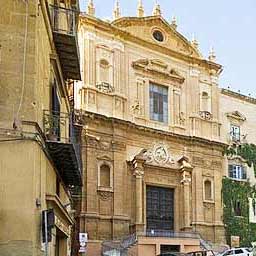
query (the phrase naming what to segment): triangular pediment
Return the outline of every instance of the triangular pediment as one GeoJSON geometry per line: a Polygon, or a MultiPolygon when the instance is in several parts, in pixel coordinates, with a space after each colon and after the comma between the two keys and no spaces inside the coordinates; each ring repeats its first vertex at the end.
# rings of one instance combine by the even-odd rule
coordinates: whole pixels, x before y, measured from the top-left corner
{"type": "Polygon", "coordinates": [[[170,24],[164,19],[160,16],[150,16],[148,17],[124,17],[114,21],[112,24],[120,29],[122,29],[131,34],[131,35],[154,44],[164,47],[179,53],[198,58],[202,58],[202,56],[198,50],[182,35],[170,24]],[[153,36],[153,31],[158,30],[162,32],[164,39],[162,42],[157,41],[153,36]]]}
{"type": "Polygon", "coordinates": [[[238,121],[242,121],[242,122],[246,120],[246,118],[243,114],[238,111],[235,111],[227,113],[227,117],[231,119],[234,119],[238,121]]]}

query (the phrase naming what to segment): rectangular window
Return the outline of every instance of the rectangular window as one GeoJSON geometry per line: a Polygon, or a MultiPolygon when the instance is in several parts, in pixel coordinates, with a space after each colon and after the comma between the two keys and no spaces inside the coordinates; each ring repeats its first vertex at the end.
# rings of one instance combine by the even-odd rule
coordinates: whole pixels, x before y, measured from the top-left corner
{"type": "Polygon", "coordinates": [[[150,85],[150,119],[153,120],[165,123],[168,123],[168,91],[167,87],[151,84],[150,85]]]}
{"type": "Polygon", "coordinates": [[[230,128],[230,132],[231,140],[234,141],[240,141],[240,127],[235,125],[231,125],[230,128]]]}
{"type": "Polygon", "coordinates": [[[247,179],[246,168],[244,166],[238,165],[229,165],[229,177],[235,179],[245,180],[247,179]]]}

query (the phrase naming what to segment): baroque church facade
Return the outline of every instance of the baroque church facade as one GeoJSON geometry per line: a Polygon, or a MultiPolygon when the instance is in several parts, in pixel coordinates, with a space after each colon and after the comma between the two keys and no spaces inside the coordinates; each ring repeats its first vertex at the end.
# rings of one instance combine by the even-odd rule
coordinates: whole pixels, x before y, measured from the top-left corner
{"type": "Polygon", "coordinates": [[[218,79],[223,67],[217,63],[214,52],[206,60],[201,54],[196,40],[189,41],[178,32],[176,21],[168,22],[162,17],[160,6],[156,4],[152,16],[145,16],[143,6],[140,0],[136,17],[121,17],[118,3],[114,11],[114,22],[106,21],[96,18],[93,1],[89,1],[87,13],[80,16],[79,39],[81,58],[82,81],[75,88],[76,110],[83,114],[80,122],[83,126],[83,196],[80,221],[82,230],[88,233],[88,255],[100,255],[102,241],[119,239],[133,234],[137,235],[138,242],[135,249],[139,255],[156,255],[167,250],[189,251],[199,249],[201,239],[220,244],[226,242],[223,221],[222,198],[222,179],[225,168],[223,154],[225,146],[221,137],[218,79]]]}

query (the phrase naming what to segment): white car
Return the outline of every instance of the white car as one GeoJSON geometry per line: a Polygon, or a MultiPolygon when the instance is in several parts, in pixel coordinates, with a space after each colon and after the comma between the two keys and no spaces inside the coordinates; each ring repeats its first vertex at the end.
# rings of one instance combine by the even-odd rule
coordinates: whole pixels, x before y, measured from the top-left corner
{"type": "Polygon", "coordinates": [[[220,254],[220,256],[253,256],[253,251],[249,248],[233,248],[231,249],[230,249],[220,254]]]}

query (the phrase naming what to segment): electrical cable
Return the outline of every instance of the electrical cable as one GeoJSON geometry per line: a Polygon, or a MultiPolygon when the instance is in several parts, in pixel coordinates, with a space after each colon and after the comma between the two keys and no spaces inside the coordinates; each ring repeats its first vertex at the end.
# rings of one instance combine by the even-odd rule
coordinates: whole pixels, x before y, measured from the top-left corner
{"type": "Polygon", "coordinates": [[[26,5],[26,13],[25,26],[24,43],[23,59],[22,78],[22,87],[20,100],[17,112],[15,118],[18,118],[21,108],[23,102],[25,87],[25,79],[26,63],[27,45],[28,26],[28,0],[23,0],[23,1],[26,5]]]}

